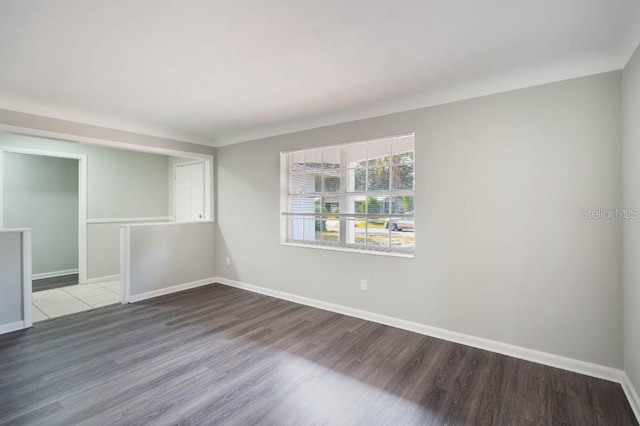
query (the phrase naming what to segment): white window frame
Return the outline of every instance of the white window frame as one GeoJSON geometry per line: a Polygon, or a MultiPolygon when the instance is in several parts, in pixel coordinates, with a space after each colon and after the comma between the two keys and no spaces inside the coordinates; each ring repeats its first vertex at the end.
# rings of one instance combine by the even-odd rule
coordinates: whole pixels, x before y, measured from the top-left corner
{"type": "MultiPolygon", "coordinates": [[[[415,226],[415,139],[414,133],[410,133],[375,139],[281,152],[281,244],[290,246],[323,249],[402,257],[415,257],[415,241],[416,237],[415,226]],[[307,152],[340,149],[340,164],[341,186],[340,192],[316,192],[304,194],[310,198],[339,197],[341,206],[346,206],[350,196],[359,196],[367,198],[371,196],[380,197],[389,197],[412,196],[414,201],[414,208],[413,215],[406,216],[399,213],[395,214],[387,213],[330,213],[294,213],[291,204],[293,198],[300,198],[299,194],[291,193],[290,179],[297,174],[310,174],[310,172],[297,172],[292,170],[292,161],[293,155],[307,152]],[[347,173],[351,169],[346,160],[345,152],[350,146],[358,144],[372,144],[407,137],[413,138],[413,167],[414,178],[413,189],[400,189],[392,190],[392,174],[390,170],[390,189],[373,191],[367,190],[359,192],[345,190],[345,185],[348,181],[347,173]],[[414,244],[412,248],[393,247],[390,243],[388,247],[370,246],[346,242],[349,234],[347,220],[374,219],[388,218],[389,221],[401,217],[412,217],[414,221],[414,244]],[[315,220],[319,217],[325,218],[327,216],[337,217],[340,228],[340,241],[335,243],[328,243],[324,241],[292,239],[289,218],[294,217],[299,218],[307,216],[315,220]]],[[[389,162],[394,161],[390,155],[389,162]]],[[[317,172],[322,173],[324,168],[317,172]]]]}

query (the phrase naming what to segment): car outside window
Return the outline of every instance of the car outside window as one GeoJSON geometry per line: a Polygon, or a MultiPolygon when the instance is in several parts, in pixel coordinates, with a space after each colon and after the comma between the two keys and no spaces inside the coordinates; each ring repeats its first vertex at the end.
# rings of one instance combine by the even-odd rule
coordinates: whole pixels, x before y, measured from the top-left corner
{"type": "Polygon", "coordinates": [[[283,244],[299,244],[327,248],[347,249],[383,253],[413,254],[415,249],[415,163],[414,134],[410,134],[368,141],[351,143],[281,153],[281,214],[281,235],[283,244]]]}

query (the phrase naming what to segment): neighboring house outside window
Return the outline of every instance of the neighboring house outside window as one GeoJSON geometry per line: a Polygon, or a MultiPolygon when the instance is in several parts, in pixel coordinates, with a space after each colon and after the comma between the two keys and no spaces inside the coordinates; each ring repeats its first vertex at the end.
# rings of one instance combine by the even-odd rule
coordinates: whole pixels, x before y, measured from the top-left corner
{"type": "Polygon", "coordinates": [[[410,134],[369,141],[352,143],[281,153],[281,208],[282,216],[281,231],[283,244],[302,244],[325,248],[365,250],[371,252],[413,255],[415,246],[414,193],[415,162],[414,149],[414,135],[410,134]]]}

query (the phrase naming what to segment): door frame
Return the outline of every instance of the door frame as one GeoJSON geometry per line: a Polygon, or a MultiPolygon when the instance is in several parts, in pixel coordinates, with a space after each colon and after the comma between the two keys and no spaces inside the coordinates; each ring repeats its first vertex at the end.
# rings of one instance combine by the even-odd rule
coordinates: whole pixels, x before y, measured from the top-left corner
{"type": "Polygon", "coordinates": [[[0,146],[0,228],[4,228],[4,182],[3,178],[4,168],[4,153],[10,153],[42,156],[78,160],[78,224],[78,264],[79,284],[87,284],[88,265],[87,246],[87,175],[87,155],[62,152],[33,149],[28,149],[5,146],[0,146]]]}
{"type": "Polygon", "coordinates": [[[176,163],[172,163],[171,175],[172,187],[173,211],[173,215],[174,221],[177,221],[177,206],[176,175],[177,167],[190,165],[195,164],[204,164],[204,170],[203,177],[204,181],[203,183],[204,201],[204,216],[201,221],[206,221],[210,220],[210,212],[207,211],[211,203],[210,202],[207,197],[209,190],[207,187],[207,162],[203,159],[193,159],[193,160],[176,163]]]}

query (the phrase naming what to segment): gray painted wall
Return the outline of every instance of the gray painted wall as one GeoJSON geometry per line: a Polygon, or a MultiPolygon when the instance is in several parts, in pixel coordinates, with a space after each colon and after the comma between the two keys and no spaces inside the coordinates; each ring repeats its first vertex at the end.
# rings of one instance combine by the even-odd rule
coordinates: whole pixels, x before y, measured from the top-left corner
{"type": "Polygon", "coordinates": [[[106,224],[91,224],[87,226],[88,279],[95,278],[113,276],[119,274],[120,266],[120,247],[119,224],[110,223],[106,224]]]}
{"type": "MultiPolygon", "coordinates": [[[[168,217],[168,156],[116,149],[99,146],[23,136],[5,133],[0,135],[0,145],[88,155],[88,219],[146,217],[168,217]]],[[[88,224],[88,279],[119,274],[119,224],[88,224]]]]}
{"type": "MultiPolygon", "coordinates": [[[[624,258],[623,262],[624,278],[624,368],[636,389],[640,391],[640,260],[640,219],[624,221],[624,258]]],[[[623,182],[624,206],[628,208],[640,208],[640,47],[634,54],[623,73],[623,129],[624,133],[623,152],[623,182]]]]}
{"type": "Polygon", "coordinates": [[[581,208],[617,208],[621,202],[621,72],[613,72],[506,93],[218,148],[217,153],[217,275],[231,279],[463,333],[617,368],[622,367],[621,223],[615,220],[587,220],[581,218],[581,208]],[[416,258],[408,259],[285,246],[280,245],[280,210],[279,151],[390,136],[415,131],[417,167],[416,176],[416,258]],[[363,293],[359,288],[360,278],[369,279],[369,290],[363,293]],[[225,256],[231,256],[231,266],[225,266],[225,256]]]}
{"type": "Polygon", "coordinates": [[[3,153],[3,192],[4,228],[32,228],[32,253],[34,274],[49,273],[74,269],[78,269],[78,160],[11,153],[3,153]]]}
{"type": "Polygon", "coordinates": [[[5,325],[14,323],[23,320],[22,315],[22,243],[21,239],[23,235],[18,231],[0,231],[0,328],[5,325]]]}
{"type": "Polygon", "coordinates": [[[178,285],[215,277],[215,225],[211,222],[200,222],[163,225],[147,225],[131,226],[130,245],[130,294],[133,296],[178,285]]]}

